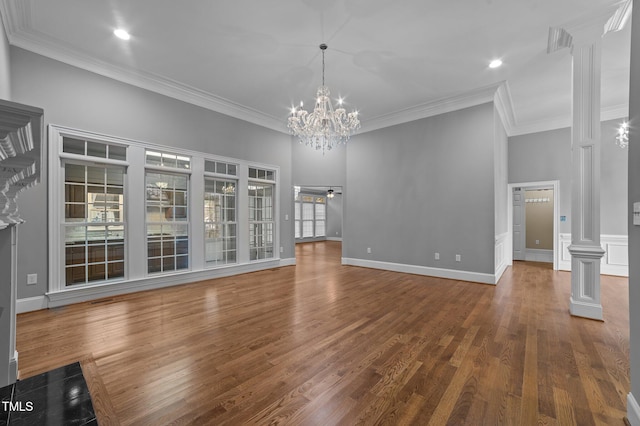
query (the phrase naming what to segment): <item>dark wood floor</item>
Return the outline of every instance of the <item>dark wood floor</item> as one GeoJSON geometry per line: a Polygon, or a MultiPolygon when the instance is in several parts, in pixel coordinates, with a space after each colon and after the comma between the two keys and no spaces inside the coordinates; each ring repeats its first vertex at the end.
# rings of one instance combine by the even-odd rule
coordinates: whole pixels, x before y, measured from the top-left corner
{"type": "Polygon", "coordinates": [[[602,294],[605,322],[571,317],[568,313],[570,274],[553,271],[548,264],[519,263],[508,269],[497,287],[340,265],[340,243],[324,242],[297,246],[297,266],[220,279],[19,315],[17,347],[22,378],[80,360],[86,376],[100,424],[144,425],[183,424],[280,424],[313,425],[397,424],[622,425],[629,388],[629,354],[628,285],[626,279],[602,276],[602,294]]]}

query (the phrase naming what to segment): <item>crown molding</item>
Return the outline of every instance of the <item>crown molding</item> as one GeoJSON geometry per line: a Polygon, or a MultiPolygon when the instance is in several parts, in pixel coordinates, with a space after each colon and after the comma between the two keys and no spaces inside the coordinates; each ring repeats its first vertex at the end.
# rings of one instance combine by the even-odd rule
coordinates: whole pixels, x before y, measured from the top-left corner
{"type": "Polygon", "coordinates": [[[574,44],[574,37],[578,36],[578,40],[586,38],[590,40],[596,37],[601,37],[610,32],[614,32],[622,30],[628,21],[631,15],[632,5],[632,0],[623,0],[612,6],[608,7],[586,19],[583,18],[578,21],[572,21],[558,27],[549,27],[547,53],[551,53],[564,48],[572,48],[574,44]]]}
{"type": "MultiPolygon", "coordinates": [[[[556,117],[528,122],[529,123],[521,123],[513,127],[508,135],[511,136],[517,136],[571,127],[571,114],[569,113],[561,117],[556,117]]],[[[627,118],[629,114],[629,107],[628,103],[600,108],[601,110],[601,122],[606,121],[624,118],[627,118]]]]}
{"type": "Polygon", "coordinates": [[[474,106],[493,101],[495,93],[503,82],[501,82],[450,97],[437,100],[376,117],[363,122],[363,128],[367,128],[359,134],[417,120],[474,106]]]}
{"type": "Polygon", "coordinates": [[[517,122],[516,118],[509,86],[507,80],[499,86],[494,95],[494,105],[500,117],[505,130],[508,136],[511,136],[517,122]]]}
{"type": "Polygon", "coordinates": [[[284,119],[274,117],[224,98],[161,76],[126,67],[118,66],[97,59],[71,48],[58,40],[53,41],[48,37],[32,29],[30,23],[30,1],[0,0],[0,8],[10,44],[93,73],[176,99],[283,133],[289,133],[284,119]]]}

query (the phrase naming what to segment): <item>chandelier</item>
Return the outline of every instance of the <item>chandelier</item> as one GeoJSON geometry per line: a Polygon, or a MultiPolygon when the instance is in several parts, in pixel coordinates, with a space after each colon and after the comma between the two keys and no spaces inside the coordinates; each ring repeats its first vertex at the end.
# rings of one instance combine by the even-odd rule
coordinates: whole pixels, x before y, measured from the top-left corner
{"type": "Polygon", "coordinates": [[[620,126],[618,130],[618,133],[616,137],[616,142],[615,142],[619,147],[623,148],[627,148],[629,145],[629,123],[625,120],[620,126]]]}
{"type": "Polygon", "coordinates": [[[335,111],[331,103],[329,87],[325,86],[325,64],[324,55],[327,45],[323,43],[319,46],[322,52],[322,85],[318,88],[313,112],[309,113],[302,108],[302,101],[299,107],[292,108],[288,121],[288,127],[293,135],[299,138],[300,142],[317,150],[322,150],[323,155],[337,145],[346,143],[354,131],[360,128],[360,124],[357,111],[347,113],[342,106],[343,98],[338,98],[338,105],[335,111]]]}

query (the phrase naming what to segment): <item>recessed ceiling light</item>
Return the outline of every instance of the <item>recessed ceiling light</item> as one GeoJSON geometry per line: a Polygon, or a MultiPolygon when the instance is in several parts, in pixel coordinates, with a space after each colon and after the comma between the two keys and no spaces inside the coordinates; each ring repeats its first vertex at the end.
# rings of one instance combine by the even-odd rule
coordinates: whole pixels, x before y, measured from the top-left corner
{"type": "Polygon", "coordinates": [[[122,29],[117,29],[115,30],[114,31],[114,35],[123,40],[129,40],[131,37],[129,33],[126,30],[122,29]]]}
{"type": "Polygon", "coordinates": [[[494,59],[496,60],[491,61],[489,65],[490,68],[497,68],[501,66],[502,64],[502,60],[498,59],[494,59]]]}

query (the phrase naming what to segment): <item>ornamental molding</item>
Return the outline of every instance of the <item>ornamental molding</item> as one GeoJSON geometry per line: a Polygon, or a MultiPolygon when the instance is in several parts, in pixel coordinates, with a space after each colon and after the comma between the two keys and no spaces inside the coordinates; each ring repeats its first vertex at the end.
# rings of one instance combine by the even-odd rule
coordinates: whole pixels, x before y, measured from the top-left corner
{"type": "Polygon", "coordinates": [[[17,197],[22,191],[35,185],[39,182],[42,162],[43,109],[23,105],[3,100],[0,100],[0,230],[22,222],[18,212],[17,197]]]}

